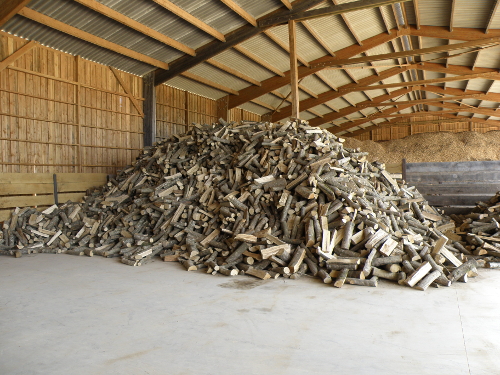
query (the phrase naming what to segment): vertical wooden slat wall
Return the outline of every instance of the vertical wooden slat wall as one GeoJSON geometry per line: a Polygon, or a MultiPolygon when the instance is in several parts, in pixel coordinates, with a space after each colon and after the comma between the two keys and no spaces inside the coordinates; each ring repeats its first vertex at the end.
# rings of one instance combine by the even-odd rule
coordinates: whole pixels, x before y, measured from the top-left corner
{"type": "MultiPolygon", "coordinates": [[[[483,133],[494,130],[500,130],[499,128],[488,124],[474,122],[474,119],[454,122],[448,118],[445,118],[437,116],[418,116],[420,117],[411,118],[413,122],[432,121],[442,120],[445,121],[441,123],[437,122],[425,124],[421,124],[386,126],[381,126],[381,127],[353,137],[360,140],[384,141],[389,140],[400,139],[414,134],[436,132],[454,132],[475,131],[481,133],[483,133]]],[[[408,121],[400,121],[404,123],[408,121]]]]}
{"type": "MultiPolygon", "coordinates": [[[[207,124],[211,124],[217,121],[217,108],[215,100],[198,95],[166,85],[160,85],[156,87],[156,114],[157,118],[156,137],[157,141],[167,138],[174,134],[181,134],[187,131],[192,123],[207,124]]],[[[238,108],[234,108],[229,111],[229,121],[240,121],[244,120],[255,121],[260,121],[261,117],[260,115],[238,108]]]]}
{"type": "MultiPolygon", "coordinates": [[[[60,173],[65,172],[114,173],[119,168],[131,163],[143,147],[142,118],[112,72],[108,67],[37,44],[37,45],[0,72],[0,172],[60,173]]],[[[26,44],[25,40],[0,31],[0,60],[4,59],[26,44]]],[[[125,83],[142,106],[142,78],[119,71],[125,83]]]]}

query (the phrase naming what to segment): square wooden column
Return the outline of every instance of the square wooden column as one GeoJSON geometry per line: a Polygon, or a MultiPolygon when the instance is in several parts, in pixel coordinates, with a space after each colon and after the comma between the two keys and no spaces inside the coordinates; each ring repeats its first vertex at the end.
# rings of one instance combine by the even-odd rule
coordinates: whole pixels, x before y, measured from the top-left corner
{"type": "Polygon", "coordinates": [[[292,109],[291,114],[291,118],[299,118],[299,112],[300,114],[299,105],[298,76],[297,52],[296,49],[296,26],[295,21],[289,21],[288,24],[289,39],[290,61],[291,93],[290,97],[292,109]]]}
{"type": "Polygon", "coordinates": [[[143,120],[144,142],[144,146],[152,146],[156,139],[156,91],[154,83],[154,71],[143,76],[143,94],[144,98],[143,107],[144,116],[143,120]]]}

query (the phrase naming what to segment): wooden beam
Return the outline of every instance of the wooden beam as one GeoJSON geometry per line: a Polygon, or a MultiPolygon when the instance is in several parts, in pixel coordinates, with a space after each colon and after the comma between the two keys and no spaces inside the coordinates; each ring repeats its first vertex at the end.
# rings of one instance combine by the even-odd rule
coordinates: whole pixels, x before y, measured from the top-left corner
{"type": "Polygon", "coordinates": [[[4,24],[5,24],[32,0],[0,0],[0,30],[4,24]]]}
{"type": "Polygon", "coordinates": [[[257,22],[255,18],[232,0],[219,0],[222,2],[241,17],[247,21],[249,23],[254,26],[257,26],[257,22]]]}
{"type": "Polygon", "coordinates": [[[109,67],[110,71],[111,70],[115,77],[118,81],[120,85],[123,89],[133,105],[141,116],[144,117],[144,113],[142,108],[140,104],[136,98],[134,96],[128,85],[125,83],[118,70],[110,66],[109,67]]]}
{"type": "MultiPolygon", "coordinates": [[[[498,127],[500,127],[500,121],[496,120],[488,120],[477,118],[475,118],[471,121],[476,123],[481,123],[498,127]]],[[[442,114],[443,117],[460,119],[464,121],[470,121],[472,120],[466,116],[462,116],[450,114],[442,114]]]]}
{"type": "Polygon", "coordinates": [[[251,60],[265,68],[270,71],[282,77],[286,75],[281,71],[273,66],[272,65],[250,51],[243,47],[238,45],[239,46],[234,46],[234,49],[242,54],[251,60]]]}
{"type": "Polygon", "coordinates": [[[303,22],[301,22],[301,23],[316,41],[326,52],[332,56],[336,56],[334,52],[327,44],[317,32],[305,21],[303,22]]]}
{"type": "Polygon", "coordinates": [[[449,27],[449,31],[452,32],[453,32],[454,14],[456,4],[456,0],[452,0],[451,11],[450,16],[449,27]]]}
{"type": "Polygon", "coordinates": [[[359,108],[363,108],[385,106],[396,106],[408,104],[412,104],[412,105],[432,102],[449,101],[454,101],[462,99],[482,99],[488,95],[486,94],[463,94],[465,95],[453,96],[446,96],[438,98],[421,99],[406,101],[401,101],[377,103],[360,104],[356,105],[359,108]]]}
{"type": "Polygon", "coordinates": [[[0,72],[2,71],[9,65],[15,61],[20,57],[32,49],[37,43],[34,41],[30,41],[24,45],[0,62],[0,72]]]}
{"type": "Polygon", "coordinates": [[[421,28],[420,21],[420,14],[419,9],[418,0],[413,0],[414,10],[415,17],[416,23],[417,30],[421,28]]]}
{"type": "MultiPolygon", "coordinates": [[[[319,94],[317,99],[313,98],[310,98],[300,101],[300,107],[303,111],[337,98],[341,97],[347,93],[357,91],[357,86],[375,83],[401,73],[409,69],[407,66],[403,68],[394,68],[381,72],[380,76],[375,75],[375,74],[359,80],[359,84],[353,83],[339,87],[339,91],[329,91],[319,94]]],[[[273,122],[275,122],[290,116],[291,107],[285,107],[278,113],[273,114],[273,122]]]]}
{"type": "Polygon", "coordinates": [[[261,82],[252,78],[245,74],[235,69],[229,67],[225,65],[214,59],[208,59],[206,62],[211,65],[221,70],[234,76],[250,83],[257,86],[261,86],[261,82]]]}
{"type": "Polygon", "coordinates": [[[265,20],[259,21],[259,26],[267,26],[283,24],[291,20],[300,21],[321,17],[332,15],[336,15],[344,13],[373,8],[391,4],[404,2],[409,0],[360,0],[355,2],[330,6],[312,10],[300,12],[295,14],[277,16],[273,18],[269,18],[265,20]]]}
{"type": "Polygon", "coordinates": [[[491,25],[497,11],[498,7],[500,3],[500,0],[496,0],[494,5],[491,11],[487,25],[485,29],[485,34],[489,34],[488,33],[490,30],[491,25]]]}
{"type": "Polygon", "coordinates": [[[226,92],[235,95],[239,95],[238,91],[234,90],[230,88],[197,75],[190,72],[185,72],[180,75],[182,76],[192,80],[203,84],[224,92],[226,92]]]}
{"type": "Polygon", "coordinates": [[[27,18],[49,27],[88,42],[101,47],[142,62],[158,67],[164,70],[168,70],[168,64],[162,61],[155,59],[122,46],[73,27],[57,20],[25,7],[18,13],[27,18]]]}
{"type": "MultiPolygon", "coordinates": [[[[155,73],[155,85],[158,85],[188,70],[206,60],[212,58],[225,51],[267,30],[270,27],[255,27],[247,24],[230,33],[225,36],[226,42],[222,42],[219,40],[215,40],[202,46],[196,50],[197,55],[194,57],[186,55],[181,57],[170,64],[170,68],[168,71],[158,70],[155,73]]],[[[288,14],[303,11],[314,7],[325,0],[296,0],[292,10],[284,9],[284,7],[278,9],[260,18],[259,20],[265,19],[269,17],[273,17],[280,14],[288,14]]]]}
{"type": "Polygon", "coordinates": [[[357,91],[372,90],[401,87],[412,86],[416,86],[433,83],[437,83],[459,81],[472,79],[476,78],[493,79],[492,77],[496,76],[497,73],[490,72],[486,73],[468,74],[459,76],[439,78],[426,80],[414,81],[398,83],[390,84],[386,84],[371,86],[360,86],[353,89],[350,88],[348,91],[343,92],[344,88],[339,90],[341,93],[357,91]]]}
{"type": "Polygon", "coordinates": [[[143,132],[144,146],[152,146],[156,140],[156,89],[154,85],[154,72],[151,72],[143,76],[144,113],[143,124],[143,132]]]}
{"type": "Polygon", "coordinates": [[[292,105],[291,114],[291,118],[299,118],[300,111],[299,106],[299,100],[298,73],[298,69],[296,53],[297,46],[296,45],[296,25],[295,21],[289,21],[288,24],[289,46],[290,50],[290,60],[291,98],[291,107],[292,105]]]}
{"type": "Polygon", "coordinates": [[[120,23],[141,33],[157,40],[169,46],[192,56],[196,55],[195,50],[159,32],[112,9],[95,0],[74,0],[79,3],[120,23]]]}
{"type": "Polygon", "coordinates": [[[346,130],[359,126],[378,118],[384,118],[391,114],[402,110],[411,107],[411,105],[408,105],[401,108],[390,108],[370,116],[366,118],[360,119],[349,123],[343,124],[337,127],[332,127],[327,129],[333,133],[337,133],[346,130]]]}
{"type": "MultiPolygon", "coordinates": [[[[285,72],[285,77],[272,77],[262,82],[262,87],[251,87],[241,90],[238,97],[231,96],[229,107],[232,108],[236,107],[244,103],[277,89],[290,83],[290,71],[285,72]]],[[[379,45],[386,43],[391,40],[397,38],[398,34],[396,30],[392,30],[391,34],[382,33],[371,38],[364,40],[364,46],[352,45],[336,52],[337,57],[325,56],[315,60],[312,62],[320,62],[334,60],[340,58],[346,58],[355,56],[379,45]]],[[[318,73],[321,69],[310,69],[304,66],[298,67],[299,79],[301,79],[312,74],[318,73]]]]}
{"type": "MultiPolygon", "coordinates": [[[[410,34],[414,36],[427,37],[443,39],[447,39],[467,41],[479,40],[484,39],[485,35],[483,28],[462,28],[454,27],[453,32],[450,32],[448,27],[436,26],[429,26],[421,25],[420,29],[418,29],[414,26],[410,24],[410,34]]],[[[489,29],[489,35],[493,37],[496,36],[500,36],[500,29],[489,29]]]]}
{"type": "Polygon", "coordinates": [[[358,58],[346,59],[338,59],[337,61],[333,61],[311,64],[311,69],[320,68],[326,68],[330,66],[339,66],[353,64],[366,63],[372,61],[378,61],[402,58],[427,54],[431,54],[450,51],[482,46],[496,44],[500,44],[500,37],[493,37],[484,39],[448,45],[425,48],[384,54],[367,56],[358,58]]]}
{"type": "Polygon", "coordinates": [[[223,34],[212,27],[203,22],[178,6],[171,2],[167,0],[153,0],[154,2],[168,10],[192,25],[219,40],[225,43],[225,38],[223,34]]]}
{"type": "Polygon", "coordinates": [[[499,113],[495,109],[485,108],[486,107],[480,108],[467,106],[454,103],[451,103],[441,102],[436,104],[431,104],[434,106],[451,109],[452,110],[457,113],[460,112],[467,112],[481,114],[491,116],[498,116],[499,113]]]}
{"type": "MultiPolygon", "coordinates": [[[[449,65],[448,68],[445,67],[441,64],[424,62],[422,63],[416,64],[414,68],[418,70],[438,72],[439,73],[458,75],[470,74],[473,73],[471,67],[458,65],[449,65]]],[[[475,66],[474,72],[479,73],[494,73],[498,72],[498,69],[492,68],[484,68],[475,66]]],[[[500,78],[500,72],[497,76],[493,75],[490,79],[494,79],[496,80],[500,78]]]]}
{"type": "MultiPolygon", "coordinates": [[[[343,20],[343,21],[353,37],[360,46],[362,45],[362,41],[361,40],[358,36],[357,34],[351,26],[351,25],[348,19],[347,18],[346,14],[342,13],[343,14],[340,14],[343,20]]],[[[338,0],[333,0],[331,1],[335,4],[333,5],[339,5],[338,2],[338,0]]]]}
{"type": "MultiPolygon", "coordinates": [[[[267,31],[264,31],[264,34],[276,44],[288,53],[290,53],[290,50],[288,46],[284,43],[275,35],[269,30],[265,30],[267,31]]],[[[309,67],[309,62],[304,58],[297,54],[297,59],[304,65],[308,67],[309,67]]]]}
{"type": "Polygon", "coordinates": [[[229,95],[226,95],[216,101],[217,111],[217,120],[221,118],[226,121],[229,121],[229,114],[228,103],[229,95]]]}
{"type": "Polygon", "coordinates": [[[280,0],[288,9],[292,9],[292,5],[289,0],[280,0]]]}
{"type": "MultiPolygon", "coordinates": [[[[430,92],[437,94],[451,95],[455,96],[464,95],[467,93],[465,91],[461,89],[448,87],[445,90],[443,87],[431,85],[427,85],[420,88],[421,91],[430,92]]],[[[500,93],[495,93],[487,91],[488,92],[473,90],[466,90],[470,94],[480,94],[483,100],[500,102],[500,93]]]]}

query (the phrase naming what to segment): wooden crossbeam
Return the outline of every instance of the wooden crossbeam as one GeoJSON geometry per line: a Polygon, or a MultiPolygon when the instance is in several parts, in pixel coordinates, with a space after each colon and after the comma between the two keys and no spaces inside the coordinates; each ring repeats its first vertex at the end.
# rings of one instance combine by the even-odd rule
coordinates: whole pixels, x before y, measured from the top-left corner
{"type": "MultiPolygon", "coordinates": [[[[217,39],[204,45],[196,50],[196,56],[183,56],[171,63],[169,71],[161,70],[155,70],[155,85],[161,84],[203,62],[261,33],[270,28],[270,26],[266,27],[256,27],[246,24],[225,36],[225,43],[217,39]]],[[[276,10],[260,18],[258,21],[269,17],[273,17],[280,14],[288,14],[303,11],[314,7],[325,0],[296,0],[293,4],[293,8],[290,10],[283,7],[276,10]]],[[[260,95],[254,97],[246,100],[243,103],[256,98],[260,95]]]]}
{"type": "Polygon", "coordinates": [[[32,49],[37,43],[34,41],[30,41],[21,47],[13,53],[0,62],[0,73],[4,69],[9,65],[15,61],[20,57],[32,49]]]}
{"type": "Polygon", "coordinates": [[[421,55],[438,53],[450,51],[496,44],[500,44],[500,37],[491,37],[493,38],[488,38],[460,43],[452,44],[441,46],[431,47],[390,53],[377,55],[372,55],[363,57],[347,59],[339,59],[335,61],[330,61],[311,64],[311,69],[320,68],[324,68],[332,66],[338,66],[365,63],[372,61],[379,61],[395,59],[421,55]]]}
{"type": "Polygon", "coordinates": [[[420,99],[416,100],[406,101],[386,102],[377,104],[373,103],[363,104],[358,104],[357,107],[360,108],[376,107],[383,106],[396,106],[408,104],[412,104],[413,105],[427,103],[443,101],[454,101],[462,99],[481,99],[485,98],[488,94],[463,94],[465,95],[453,96],[446,96],[438,98],[420,99]]]}
{"type": "Polygon", "coordinates": [[[450,82],[468,80],[476,78],[491,79],[495,79],[494,77],[498,76],[498,74],[493,72],[489,72],[485,73],[468,74],[452,77],[447,77],[432,79],[389,84],[385,84],[373,86],[359,86],[348,90],[346,89],[340,89],[339,91],[343,94],[347,92],[359,91],[372,90],[391,88],[413,86],[417,86],[434,83],[450,82]]]}
{"type": "Polygon", "coordinates": [[[169,46],[192,56],[196,55],[195,50],[159,32],[112,9],[95,0],[74,0],[81,4],[122,24],[159,41],[169,46]]]}
{"type": "Polygon", "coordinates": [[[257,26],[257,22],[255,18],[241,7],[232,0],[219,0],[222,2],[241,17],[244,19],[249,23],[254,26],[257,26]]]}
{"type": "Polygon", "coordinates": [[[25,7],[18,13],[27,18],[54,29],[88,42],[115,52],[131,58],[165,70],[169,67],[167,63],[137,52],[89,33],[68,25],[55,19],[42,14],[31,9],[25,7]]]}
{"type": "Polygon", "coordinates": [[[282,15],[271,18],[265,20],[259,21],[259,26],[269,26],[282,24],[292,20],[299,21],[322,17],[326,16],[335,15],[377,7],[394,4],[395,3],[400,3],[411,0],[361,0],[351,3],[329,6],[321,8],[288,15],[282,15]]]}
{"type": "Polygon", "coordinates": [[[120,85],[123,89],[133,105],[141,116],[144,117],[144,113],[142,107],[139,103],[139,102],[134,96],[128,85],[125,83],[118,70],[110,66],[109,67],[110,71],[111,70],[115,77],[118,81],[120,85]]]}
{"type": "Polygon", "coordinates": [[[446,95],[457,96],[466,94],[474,94],[485,95],[481,97],[484,100],[500,102],[500,93],[495,93],[488,91],[486,92],[474,90],[465,90],[467,91],[461,89],[448,87],[444,88],[439,86],[431,85],[427,85],[419,88],[421,90],[427,92],[431,92],[437,94],[442,94],[446,95]]]}
{"type": "Polygon", "coordinates": [[[29,0],[0,0],[0,28],[19,12],[23,8],[31,1],[29,0]]]}
{"type": "MultiPolygon", "coordinates": [[[[235,108],[245,103],[286,85],[290,83],[290,71],[286,71],[284,77],[275,76],[262,81],[262,87],[251,87],[241,90],[239,97],[231,96],[229,99],[229,108],[235,108]]],[[[340,58],[342,59],[355,56],[398,37],[398,33],[396,30],[392,30],[390,34],[382,33],[363,41],[363,46],[353,45],[340,50],[336,52],[336,57],[329,56],[325,56],[315,60],[314,62],[328,61],[340,58]]],[[[310,69],[304,66],[300,66],[298,69],[299,79],[303,78],[312,74],[318,73],[321,69],[310,69]]]]}
{"type": "MultiPolygon", "coordinates": [[[[454,27],[451,33],[448,27],[438,26],[429,26],[421,25],[419,29],[413,25],[410,25],[409,30],[410,35],[418,37],[427,37],[443,39],[448,39],[466,41],[471,41],[484,39],[485,35],[485,28],[462,28],[454,27]]],[[[500,36],[500,29],[489,29],[488,34],[492,37],[500,36]]]]}
{"type": "MultiPolygon", "coordinates": [[[[319,94],[317,98],[310,98],[300,101],[300,107],[302,110],[306,110],[340,97],[350,92],[358,91],[358,87],[368,84],[372,84],[399,74],[409,69],[407,66],[402,68],[394,68],[381,72],[380,76],[375,75],[375,74],[359,80],[359,84],[352,83],[339,87],[339,91],[329,91],[319,94]]],[[[273,114],[272,121],[275,122],[290,116],[290,107],[285,107],[278,113],[273,114]]]]}

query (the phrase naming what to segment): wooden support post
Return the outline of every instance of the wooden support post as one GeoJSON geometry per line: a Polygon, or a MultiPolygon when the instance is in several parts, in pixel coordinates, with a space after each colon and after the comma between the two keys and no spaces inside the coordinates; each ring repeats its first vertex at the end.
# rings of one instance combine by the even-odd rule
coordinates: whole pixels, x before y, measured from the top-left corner
{"type": "Polygon", "coordinates": [[[17,60],[20,57],[32,49],[36,44],[36,42],[32,41],[30,41],[10,55],[5,58],[4,60],[0,61],[0,72],[4,69],[10,64],[17,60]]]}
{"type": "Polygon", "coordinates": [[[186,89],[185,94],[185,121],[186,127],[185,126],[186,133],[189,129],[190,124],[189,107],[189,93],[186,89]]]}
{"type": "Polygon", "coordinates": [[[405,158],[403,158],[402,161],[402,178],[405,182],[406,181],[407,167],[407,163],[405,158]]]}
{"type": "Polygon", "coordinates": [[[154,82],[154,71],[143,76],[143,95],[145,100],[143,105],[144,117],[143,121],[144,141],[144,146],[152,146],[155,141],[156,137],[156,92],[154,82]]]}
{"type": "Polygon", "coordinates": [[[296,26],[295,21],[289,21],[288,24],[289,41],[290,57],[290,66],[291,88],[291,103],[292,109],[291,118],[299,118],[300,109],[299,108],[298,68],[297,62],[296,39],[296,26]]]}
{"type": "Polygon", "coordinates": [[[261,121],[266,122],[271,122],[272,120],[271,116],[273,115],[271,113],[267,113],[261,116],[261,121]]]}
{"type": "Polygon", "coordinates": [[[227,95],[217,100],[217,119],[221,118],[226,121],[229,121],[229,95],[227,95]]]}
{"type": "Polygon", "coordinates": [[[77,162],[77,172],[82,174],[82,158],[81,137],[82,139],[81,130],[81,86],[79,78],[80,74],[81,56],[77,55],[75,57],[75,78],[76,86],[75,84],[76,94],[76,114],[77,134],[76,141],[77,139],[77,156],[76,154],[77,162]]]}
{"type": "Polygon", "coordinates": [[[54,199],[54,204],[57,205],[59,204],[58,199],[58,189],[57,180],[57,176],[54,172],[53,177],[53,181],[54,199]]]}
{"type": "Polygon", "coordinates": [[[473,129],[472,121],[469,121],[469,131],[471,131],[472,133],[473,129]]]}

